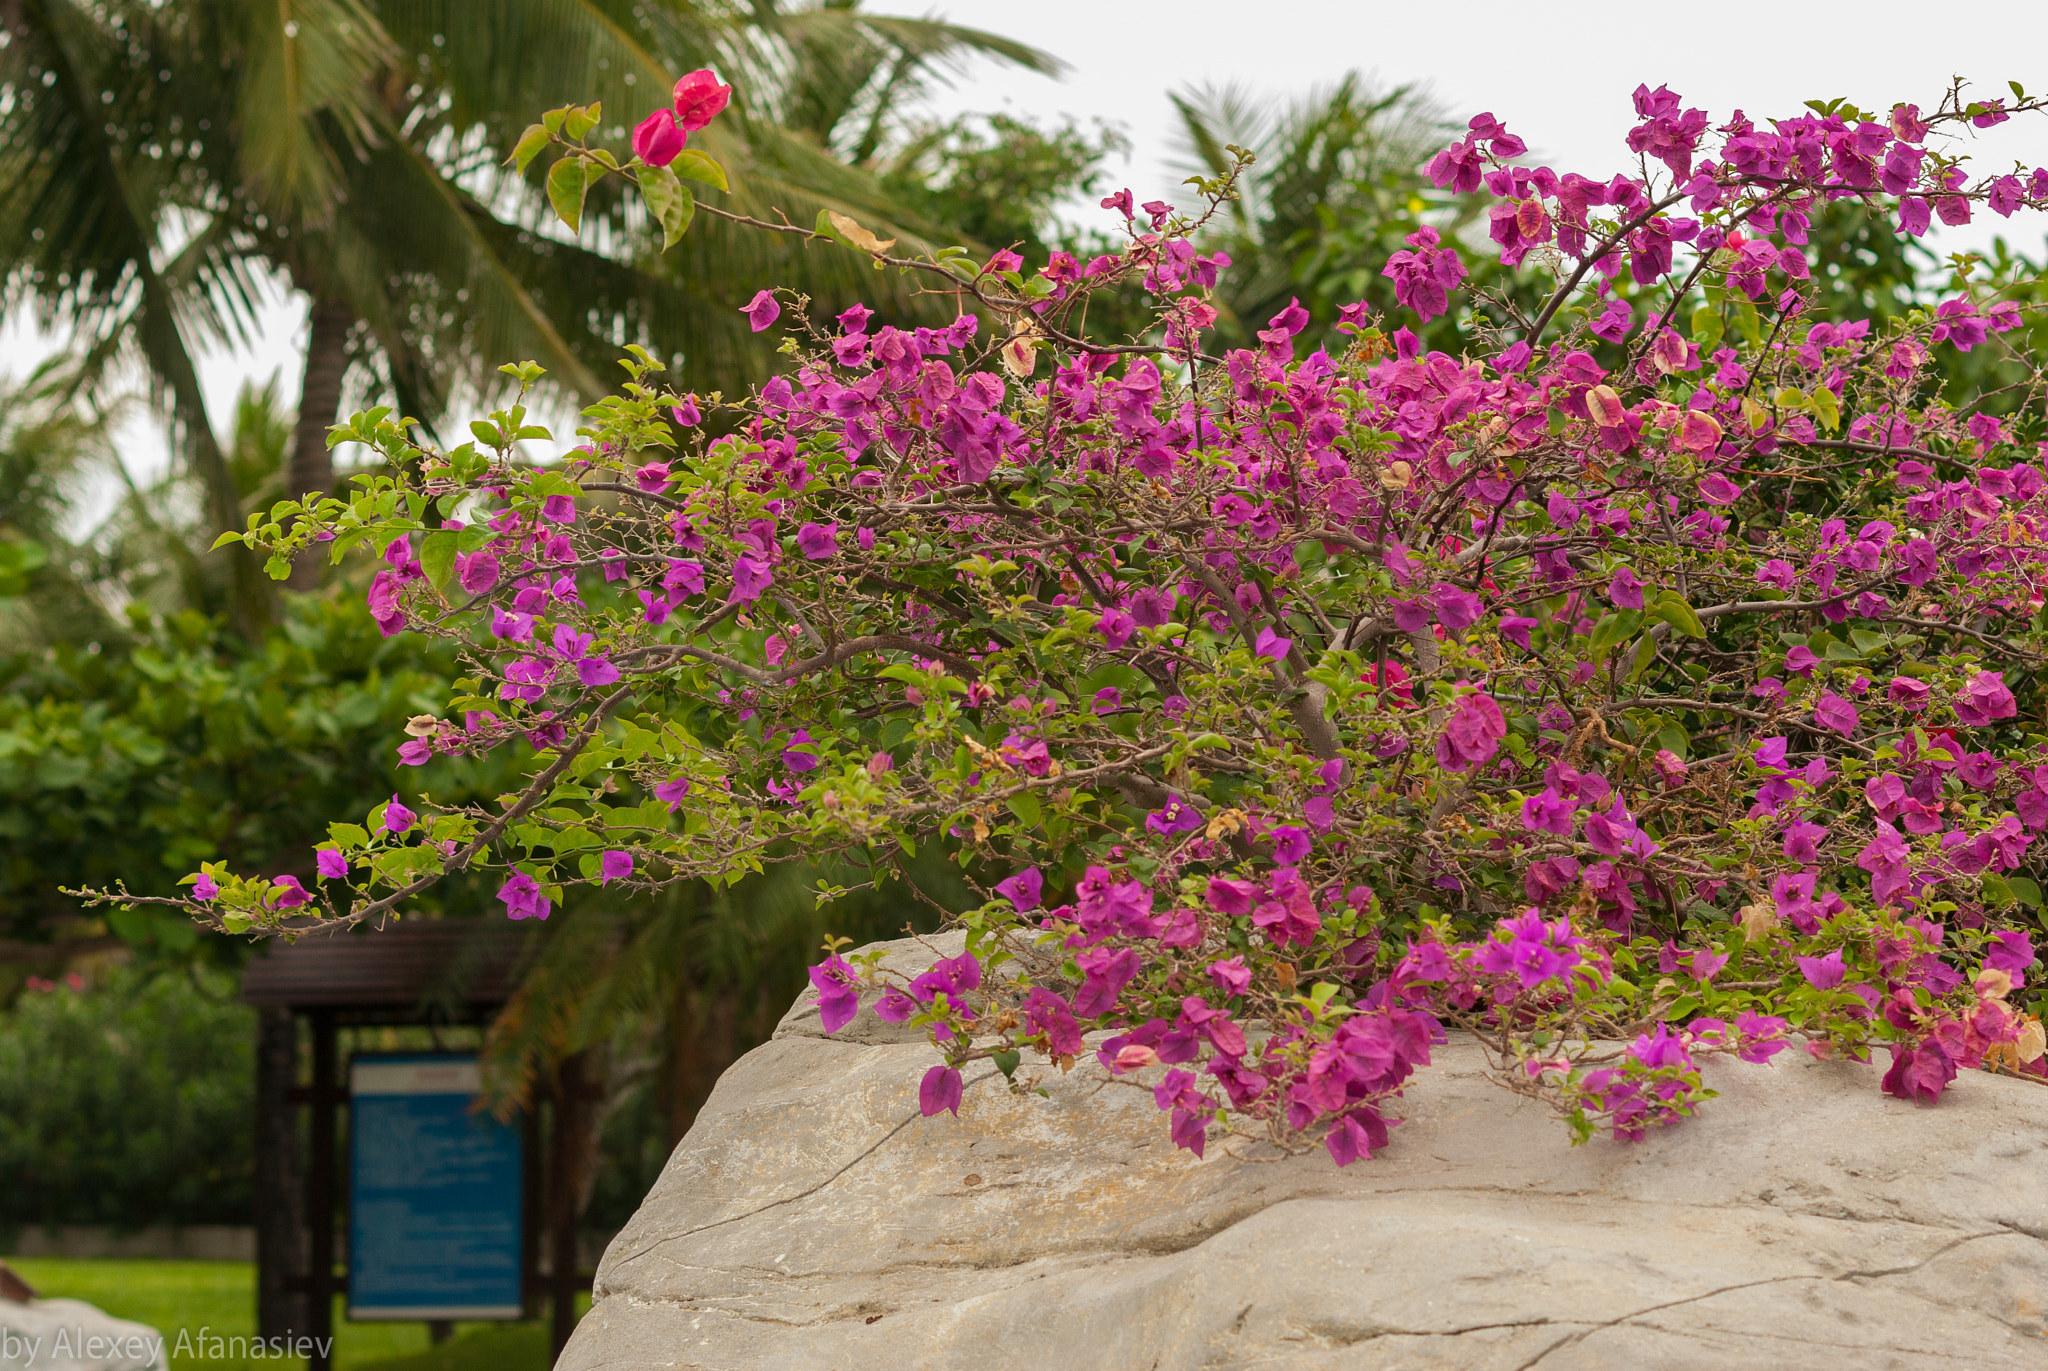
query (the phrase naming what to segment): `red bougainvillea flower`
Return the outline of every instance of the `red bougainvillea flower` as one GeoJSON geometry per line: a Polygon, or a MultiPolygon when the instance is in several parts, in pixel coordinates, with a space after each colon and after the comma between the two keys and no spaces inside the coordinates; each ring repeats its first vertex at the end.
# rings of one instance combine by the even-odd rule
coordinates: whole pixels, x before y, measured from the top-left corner
{"type": "Polygon", "coordinates": [[[719,82],[711,69],[699,69],[688,74],[679,81],[674,90],[674,117],[676,127],[685,135],[705,127],[726,108],[732,93],[731,86],[719,82]]]}
{"type": "Polygon", "coordinates": [[[687,140],[687,132],[679,126],[675,117],[669,110],[656,110],[634,129],[632,144],[635,152],[644,162],[657,167],[668,166],[682,152],[687,140]]]}

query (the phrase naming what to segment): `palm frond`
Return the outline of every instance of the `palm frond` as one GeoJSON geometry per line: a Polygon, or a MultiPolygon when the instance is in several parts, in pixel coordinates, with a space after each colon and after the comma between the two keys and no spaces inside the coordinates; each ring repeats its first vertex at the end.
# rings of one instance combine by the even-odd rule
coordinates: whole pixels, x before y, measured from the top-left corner
{"type": "Polygon", "coordinates": [[[215,0],[217,21],[232,24],[231,48],[239,57],[234,96],[238,129],[237,146],[243,183],[270,212],[317,224],[331,215],[342,172],[341,160],[374,138],[373,75],[399,61],[399,52],[366,4],[350,0],[215,0]]]}

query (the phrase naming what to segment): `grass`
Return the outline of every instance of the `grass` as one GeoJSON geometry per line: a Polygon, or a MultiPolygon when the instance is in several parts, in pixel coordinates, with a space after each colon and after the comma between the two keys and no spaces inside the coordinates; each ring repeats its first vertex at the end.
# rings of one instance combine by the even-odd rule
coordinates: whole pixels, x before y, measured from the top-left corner
{"type": "MultiPolygon", "coordinates": [[[[274,1357],[249,1359],[211,1355],[222,1350],[211,1338],[253,1335],[255,1275],[252,1263],[210,1261],[10,1259],[10,1264],[45,1297],[81,1299],[116,1317],[143,1323],[163,1333],[172,1371],[302,1371],[305,1362],[274,1357]],[[180,1333],[186,1334],[185,1355],[180,1355],[180,1333]],[[199,1343],[203,1328],[209,1343],[199,1343]]],[[[336,1301],[334,1365],[337,1371],[547,1371],[548,1331],[546,1322],[457,1324],[453,1341],[431,1346],[424,1323],[347,1323],[336,1301]]]]}

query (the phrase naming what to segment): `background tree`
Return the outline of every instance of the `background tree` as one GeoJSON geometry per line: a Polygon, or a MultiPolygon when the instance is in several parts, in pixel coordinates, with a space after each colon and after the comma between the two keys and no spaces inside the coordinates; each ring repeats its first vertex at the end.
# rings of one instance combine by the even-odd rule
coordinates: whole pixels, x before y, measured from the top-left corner
{"type": "Polygon", "coordinates": [[[126,1231],[154,1224],[247,1223],[253,1165],[248,1118],[252,1012],[234,1002],[235,980],[217,968],[104,969],[98,975],[39,979],[0,1024],[0,1093],[10,1104],[0,1115],[0,1166],[11,1180],[0,1192],[0,1229],[48,1223],[107,1224],[126,1231]]]}
{"type": "MultiPolygon", "coordinates": [[[[1191,175],[1220,176],[1232,166],[1231,145],[1254,150],[1256,157],[1238,183],[1240,194],[1203,246],[1228,251],[1233,264],[1218,283],[1219,333],[1233,346],[1246,346],[1267,321],[1297,297],[1313,316],[1310,336],[1338,352],[1345,341],[1332,331],[1339,307],[1363,300],[1384,314],[1396,308],[1393,283],[1381,274],[1388,259],[1424,223],[1436,227],[1465,260],[1473,295],[1498,292],[1532,303],[1539,294],[1480,247],[1487,196],[1439,192],[1422,167],[1452,137],[1457,125],[1423,88],[1407,83],[1382,90],[1354,71],[1333,84],[1292,98],[1261,98],[1235,85],[1189,88],[1170,96],[1180,122],[1175,143],[1179,169],[1191,175]]],[[[1427,347],[1453,347],[1470,308],[1423,323],[1418,331],[1427,347]]]]}
{"type": "Polygon", "coordinates": [[[1111,154],[1129,151],[1128,140],[1117,130],[1100,127],[1089,133],[1070,120],[1049,128],[1008,114],[966,115],[913,128],[887,159],[881,177],[893,200],[925,219],[949,224],[967,241],[987,247],[1014,249],[1032,266],[1042,265],[1054,249],[1086,249],[1092,236],[1085,230],[1078,235],[1058,222],[1057,211],[1065,202],[1099,196],[1105,182],[1104,162],[1111,154]]]}
{"type": "Polygon", "coordinates": [[[74,540],[92,480],[112,464],[105,419],[82,411],[74,402],[74,374],[63,362],[52,360],[18,382],[0,378],[0,659],[59,643],[85,644],[119,635],[120,629],[92,588],[102,569],[100,556],[74,540]]]}
{"type": "MultiPolygon", "coordinates": [[[[705,138],[724,163],[748,171],[734,209],[808,216],[824,203],[886,223],[891,209],[875,176],[833,155],[836,122],[857,116],[874,131],[933,66],[972,51],[1049,70],[1050,60],[1023,46],[938,22],[870,17],[843,3],[790,11],[775,3],[734,10],[681,0],[565,6],[534,0],[479,6],[420,0],[297,0],[291,5],[13,0],[4,13],[11,41],[0,53],[0,304],[30,304],[45,322],[63,321],[94,342],[80,379],[93,383],[124,353],[142,360],[204,490],[213,529],[240,527],[236,482],[206,414],[193,353],[206,344],[246,340],[269,282],[281,279],[310,298],[310,324],[287,490],[330,490],[334,473],[325,440],[353,363],[404,412],[435,421],[460,389],[494,380],[478,358],[537,357],[570,396],[597,399],[615,347],[633,340],[690,366],[705,388],[731,387],[766,364],[735,314],[737,282],[773,274],[830,301],[863,281],[846,263],[711,229],[656,264],[643,215],[606,193],[592,199],[596,231],[575,240],[547,228],[537,169],[524,181],[497,165],[531,111],[594,92],[620,120],[663,103],[678,72],[715,65],[741,85],[740,113],[705,138]],[[786,92],[812,123],[785,128],[775,119],[786,92]],[[867,53],[869,79],[845,68],[849,51],[867,53]],[[806,92],[843,90],[837,106],[818,105],[806,92]]],[[[247,629],[267,614],[267,588],[241,554],[230,554],[235,621],[247,629]]]]}

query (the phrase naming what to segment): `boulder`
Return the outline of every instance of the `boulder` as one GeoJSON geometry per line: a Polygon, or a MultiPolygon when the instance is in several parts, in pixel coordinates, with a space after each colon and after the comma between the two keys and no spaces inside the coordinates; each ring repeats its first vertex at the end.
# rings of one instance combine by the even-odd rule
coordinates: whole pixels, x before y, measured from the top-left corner
{"type": "MultiPolygon", "coordinates": [[[[960,1116],[919,1117],[916,1085],[936,1055],[916,1036],[871,1015],[828,1038],[808,991],[768,1042],[732,1066],[598,1271],[594,1303],[557,1371],[693,1368],[1168,1368],[1260,1365],[1314,1368],[2043,1368],[2048,1356],[2048,1088],[1969,1072],[1932,1108],[1881,1095],[1878,1068],[1784,1052],[1768,1067],[1716,1060],[1705,1069],[1719,1095],[1699,1116],[1632,1144],[1600,1139],[1577,1149],[1541,1107],[1489,1083],[1478,1044],[1455,1038],[1411,1084],[1387,1149],[1340,1171],[1323,1152],[1275,1160],[1239,1157],[1212,1140],[1206,1160],[1174,1148],[1148,1088],[1112,1079],[1090,1058],[1069,1072],[1025,1063],[1046,1095],[1010,1093],[987,1063],[970,1072],[960,1116]]],[[[959,950],[958,937],[889,945],[896,964],[912,969],[959,950]]]]}
{"type": "Polygon", "coordinates": [[[66,1299],[35,1299],[24,1301],[0,1299],[0,1371],[164,1371],[168,1364],[163,1338],[157,1331],[142,1324],[116,1319],[88,1303],[66,1299]]]}

